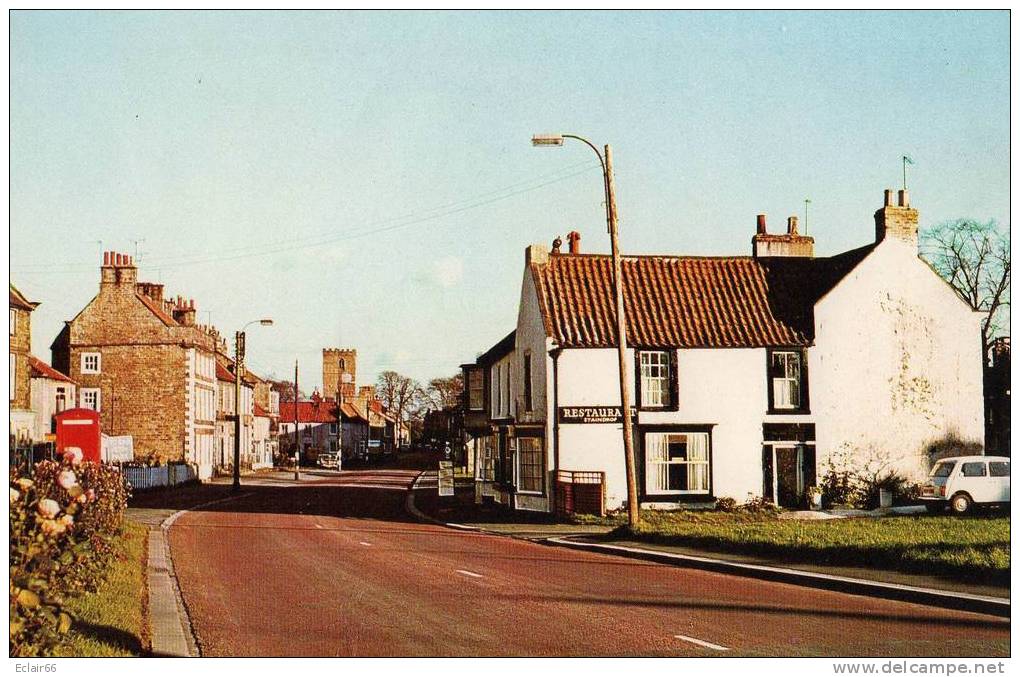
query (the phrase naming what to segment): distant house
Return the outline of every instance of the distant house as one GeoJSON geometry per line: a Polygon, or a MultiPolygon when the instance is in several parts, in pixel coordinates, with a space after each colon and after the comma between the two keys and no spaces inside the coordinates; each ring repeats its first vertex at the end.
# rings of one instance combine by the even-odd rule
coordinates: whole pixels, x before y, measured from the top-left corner
{"type": "Polygon", "coordinates": [[[985,436],[987,453],[1007,456],[1011,455],[1010,433],[1011,429],[1011,420],[1010,405],[1011,397],[1010,374],[1011,354],[1010,337],[1000,337],[995,339],[992,346],[990,363],[985,369],[985,436]]]}
{"type": "Polygon", "coordinates": [[[30,379],[31,323],[31,314],[39,304],[29,300],[11,283],[9,289],[9,327],[10,331],[9,374],[10,408],[9,423],[9,434],[18,441],[30,441],[33,437],[35,418],[31,404],[30,379]]]}
{"type": "Polygon", "coordinates": [[[368,457],[369,423],[365,415],[354,404],[347,402],[342,402],[340,406],[341,420],[341,447],[343,460],[368,457]]]}
{"type": "Polygon", "coordinates": [[[33,441],[42,441],[55,432],[55,414],[77,406],[77,384],[70,378],[39,359],[29,355],[30,373],[30,384],[32,408],[34,414],[33,441]]]}
{"type": "Polygon", "coordinates": [[[292,457],[294,450],[294,434],[296,426],[302,463],[316,463],[319,453],[328,452],[336,453],[341,450],[340,441],[340,416],[336,401],[323,399],[317,389],[309,400],[280,402],[279,444],[280,452],[292,457]]]}
{"type": "Polygon", "coordinates": [[[716,498],[759,496],[784,506],[803,505],[805,489],[818,481],[830,462],[880,466],[916,481],[927,472],[931,445],[947,437],[980,442],[983,437],[980,319],[917,254],[918,215],[905,192],[886,191],[884,204],[875,214],[875,242],[833,257],[813,257],[814,240],[799,233],[795,216],[782,234],[768,233],[764,216],[759,216],[750,256],[625,256],[622,265],[632,412],[620,411],[612,267],[610,256],[580,253],[579,236],[571,238],[571,253],[560,254],[534,244],[526,252],[516,331],[464,371],[469,385],[467,417],[481,473],[497,500],[519,510],[553,511],[559,470],[603,473],[607,509],[620,508],[626,501],[622,416],[633,417],[639,500],[647,508],[713,504],[716,498]],[[478,418],[480,402],[485,409],[485,425],[478,418]]]}

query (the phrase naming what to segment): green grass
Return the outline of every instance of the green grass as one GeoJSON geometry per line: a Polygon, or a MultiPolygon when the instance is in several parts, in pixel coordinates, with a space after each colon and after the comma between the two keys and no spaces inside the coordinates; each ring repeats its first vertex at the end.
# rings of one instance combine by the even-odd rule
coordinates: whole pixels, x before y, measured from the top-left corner
{"type": "Polygon", "coordinates": [[[67,608],[75,620],[66,642],[55,655],[67,657],[125,657],[142,655],[147,649],[148,642],[143,629],[144,625],[145,582],[147,526],[126,520],[116,556],[106,579],[95,593],[81,595],[68,600],[67,608]]]}
{"type": "Polygon", "coordinates": [[[706,511],[643,511],[641,524],[632,532],[619,517],[610,518],[620,525],[612,536],[650,542],[692,547],[719,552],[731,552],[768,557],[787,562],[837,566],[862,566],[947,577],[955,580],[1004,586],[1009,584],[1010,556],[1010,521],[1008,517],[909,516],[878,518],[854,518],[818,521],[780,520],[768,515],[706,511]]]}

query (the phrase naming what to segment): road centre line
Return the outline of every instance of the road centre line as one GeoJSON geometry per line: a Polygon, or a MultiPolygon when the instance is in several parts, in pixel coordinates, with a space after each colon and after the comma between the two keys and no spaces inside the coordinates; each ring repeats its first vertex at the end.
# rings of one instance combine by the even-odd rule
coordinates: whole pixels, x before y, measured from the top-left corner
{"type": "Polygon", "coordinates": [[[726,647],[683,635],[674,635],[675,638],[707,648],[718,651],[729,651],[730,649],[726,647]]]}
{"type": "Polygon", "coordinates": [[[479,578],[485,577],[483,575],[473,572],[461,569],[457,569],[456,572],[467,576],[479,578]]]}

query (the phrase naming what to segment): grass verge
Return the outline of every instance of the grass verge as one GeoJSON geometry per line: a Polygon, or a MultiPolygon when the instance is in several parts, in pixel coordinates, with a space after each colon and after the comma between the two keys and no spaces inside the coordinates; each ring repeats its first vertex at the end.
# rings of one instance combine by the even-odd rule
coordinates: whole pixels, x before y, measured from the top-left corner
{"type": "Polygon", "coordinates": [[[818,521],[780,520],[770,515],[735,513],[683,511],[670,512],[642,511],[642,522],[635,530],[621,524],[611,537],[697,548],[722,553],[731,552],[768,557],[781,562],[839,566],[860,566],[939,576],[955,580],[1001,586],[1009,586],[1010,562],[1010,519],[1006,517],[909,516],[878,518],[854,518],[818,521]]]}
{"type": "Polygon", "coordinates": [[[67,640],[54,655],[65,657],[126,657],[143,655],[148,649],[148,639],[144,624],[144,605],[146,601],[145,578],[148,528],[144,525],[125,520],[117,552],[106,579],[95,593],[81,595],[68,600],[66,607],[75,619],[67,640]]]}

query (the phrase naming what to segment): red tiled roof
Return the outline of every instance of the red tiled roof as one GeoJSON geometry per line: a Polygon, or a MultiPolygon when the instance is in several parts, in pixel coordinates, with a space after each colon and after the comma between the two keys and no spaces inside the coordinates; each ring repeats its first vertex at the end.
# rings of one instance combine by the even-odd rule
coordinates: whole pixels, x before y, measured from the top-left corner
{"type": "MultiPolygon", "coordinates": [[[[304,423],[334,423],[338,422],[336,403],[324,400],[319,401],[298,401],[297,406],[298,421],[304,423]]],[[[285,423],[294,421],[295,405],[294,401],[281,401],[279,422],[285,423]]]]}
{"type": "Polygon", "coordinates": [[[217,360],[216,365],[216,379],[232,383],[236,381],[233,373],[217,360]]]}
{"type": "Polygon", "coordinates": [[[75,382],[67,376],[52,367],[41,360],[32,355],[29,355],[29,361],[31,372],[31,377],[35,377],[46,378],[54,380],[66,382],[74,384],[75,382]]]}
{"type": "Polygon", "coordinates": [[[161,308],[159,303],[142,294],[136,293],[136,297],[159,319],[167,326],[178,326],[177,322],[161,308]]]}
{"type": "MultiPolygon", "coordinates": [[[[809,345],[813,339],[813,305],[872,249],[865,247],[830,259],[726,257],[719,258],[654,256],[624,257],[622,267],[628,344],[639,347],[723,348],[809,345]]],[[[564,347],[610,347],[616,344],[615,317],[611,257],[604,255],[552,255],[546,263],[531,265],[547,335],[564,347]]]]}

